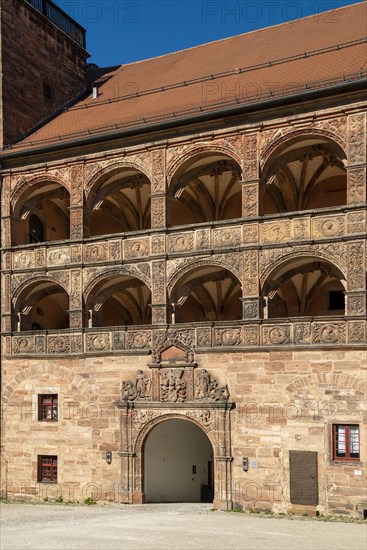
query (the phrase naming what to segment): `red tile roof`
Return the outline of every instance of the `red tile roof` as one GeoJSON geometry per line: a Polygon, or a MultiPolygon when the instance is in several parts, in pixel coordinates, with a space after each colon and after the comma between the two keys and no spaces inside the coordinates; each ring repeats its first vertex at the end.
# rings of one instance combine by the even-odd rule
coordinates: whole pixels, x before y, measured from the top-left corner
{"type": "Polygon", "coordinates": [[[99,135],[120,129],[141,127],[148,123],[183,117],[203,111],[214,111],[237,102],[244,105],[267,98],[277,97],[349,80],[367,77],[367,2],[359,3],[316,15],[158,57],[114,68],[101,79],[98,98],[92,100],[92,93],[14,146],[14,150],[34,148],[57,142],[66,142],[91,135],[99,135]]]}

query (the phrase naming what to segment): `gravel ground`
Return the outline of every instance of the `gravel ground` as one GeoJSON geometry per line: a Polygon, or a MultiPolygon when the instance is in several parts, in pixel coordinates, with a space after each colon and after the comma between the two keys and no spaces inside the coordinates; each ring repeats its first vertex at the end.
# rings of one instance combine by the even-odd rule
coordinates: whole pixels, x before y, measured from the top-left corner
{"type": "Polygon", "coordinates": [[[308,521],[297,519],[257,517],[253,515],[210,511],[211,505],[203,504],[151,504],[143,506],[130,506],[114,504],[103,506],[83,506],[47,504],[31,504],[1,503],[0,507],[1,527],[1,550],[39,550],[43,548],[75,550],[130,550],[172,549],[219,550],[243,549],[256,550],[270,549],[275,550],[365,550],[367,546],[366,533],[366,524],[308,521]]]}

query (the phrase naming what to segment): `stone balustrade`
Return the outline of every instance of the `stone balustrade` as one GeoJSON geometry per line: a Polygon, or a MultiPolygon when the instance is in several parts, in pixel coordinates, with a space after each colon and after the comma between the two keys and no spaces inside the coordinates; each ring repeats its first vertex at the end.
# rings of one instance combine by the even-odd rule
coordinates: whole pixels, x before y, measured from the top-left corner
{"type": "Polygon", "coordinates": [[[147,231],[136,233],[118,234],[77,241],[50,242],[37,245],[27,245],[15,247],[10,251],[4,251],[3,269],[15,271],[69,267],[82,264],[86,266],[133,260],[145,261],[163,255],[171,256],[204,253],[210,251],[232,251],[257,246],[284,245],[291,242],[313,241],[320,242],[366,234],[366,210],[346,208],[347,212],[341,210],[337,213],[303,213],[291,219],[288,217],[273,219],[269,216],[260,220],[234,220],[216,223],[216,228],[209,223],[202,224],[198,227],[191,226],[168,229],[164,231],[147,231]]]}
{"type": "Polygon", "coordinates": [[[107,353],[117,353],[147,354],[165,338],[176,339],[199,352],[212,349],[218,349],[230,351],[261,348],[261,350],[271,348],[292,350],[292,346],[310,348],[345,347],[349,345],[365,347],[367,331],[367,320],[351,320],[340,317],[305,318],[261,320],[255,323],[244,321],[169,325],[164,328],[155,326],[137,326],[94,328],[75,330],[19,332],[11,335],[4,335],[5,353],[9,355],[25,356],[86,355],[97,355],[107,353]]]}

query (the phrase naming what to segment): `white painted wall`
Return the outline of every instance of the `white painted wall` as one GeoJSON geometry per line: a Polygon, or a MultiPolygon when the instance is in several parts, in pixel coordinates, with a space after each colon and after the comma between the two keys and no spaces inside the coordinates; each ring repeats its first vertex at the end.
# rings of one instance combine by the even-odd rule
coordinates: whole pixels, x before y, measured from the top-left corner
{"type": "Polygon", "coordinates": [[[207,469],[208,461],[213,461],[213,451],[210,441],[204,432],[190,421],[173,419],[161,423],[149,434],[145,446],[145,490],[147,502],[199,502],[201,497],[201,485],[208,483],[208,474],[207,469]],[[196,465],[196,474],[192,473],[192,465],[196,465]]]}

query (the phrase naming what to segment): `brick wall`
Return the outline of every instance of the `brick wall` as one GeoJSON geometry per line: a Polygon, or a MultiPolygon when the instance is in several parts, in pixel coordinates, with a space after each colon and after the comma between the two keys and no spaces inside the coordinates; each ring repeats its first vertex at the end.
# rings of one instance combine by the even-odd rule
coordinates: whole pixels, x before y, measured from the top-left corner
{"type": "Polygon", "coordinates": [[[3,146],[17,139],[85,89],[85,79],[86,51],[42,15],[23,0],[11,0],[2,3],[0,12],[1,22],[1,34],[2,84],[1,107],[3,122],[0,145],[3,146]],[[50,86],[50,98],[45,97],[44,86],[50,86]]]}

